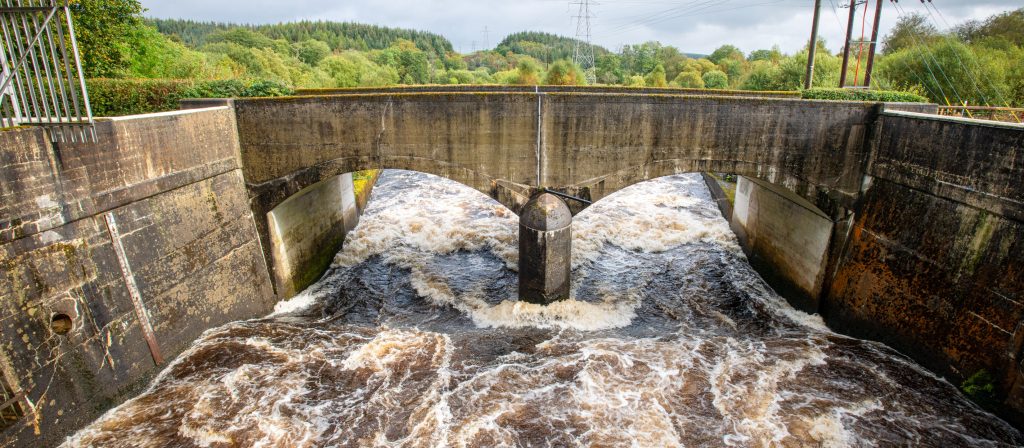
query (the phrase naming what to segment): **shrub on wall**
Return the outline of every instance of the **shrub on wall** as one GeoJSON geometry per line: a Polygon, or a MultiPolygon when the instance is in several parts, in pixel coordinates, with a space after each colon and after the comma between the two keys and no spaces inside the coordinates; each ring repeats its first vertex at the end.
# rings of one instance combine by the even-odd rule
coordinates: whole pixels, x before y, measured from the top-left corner
{"type": "Polygon", "coordinates": [[[238,80],[207,80],[203,81],[154,79],[88,79],[87,85],[94,116],[119,116],[178,110],[178,100],[185,98],[223,98],[281,96],[293,94],[293,89],[273,81],[259,80],[249,83],[238,80]]]}
{"type": "Polygon", "coordinates": [[[894,102],[923,103],[929,103],[928,99],[916,93],[895,91],[865,90],[831,88],[815,88],[801,91],[802,99],[808,99],[846,101],[894,102]]]}

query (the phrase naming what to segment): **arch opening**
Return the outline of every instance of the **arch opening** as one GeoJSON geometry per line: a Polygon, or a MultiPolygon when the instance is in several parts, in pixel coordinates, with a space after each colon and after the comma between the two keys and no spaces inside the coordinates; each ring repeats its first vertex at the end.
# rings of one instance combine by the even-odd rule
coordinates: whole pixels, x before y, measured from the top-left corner
{"type": "MultiPolygon", "coordinates": [[[[785,298],[795,307],[811,313],[818,312],[835,259],[841,249],[844,232],[836,232],[844,228],[845,220],[837,220],[801,195],[786,186],[741,174],[703,172],[702,177],[723,218],[727,221],[752,266],[773,289],[785,298]]],[[[669,176],[658,176],[629,184],[629,187],[669,176]]],[[[624,187],[598,199],[598,204],[625,188],[624,187]]]]}

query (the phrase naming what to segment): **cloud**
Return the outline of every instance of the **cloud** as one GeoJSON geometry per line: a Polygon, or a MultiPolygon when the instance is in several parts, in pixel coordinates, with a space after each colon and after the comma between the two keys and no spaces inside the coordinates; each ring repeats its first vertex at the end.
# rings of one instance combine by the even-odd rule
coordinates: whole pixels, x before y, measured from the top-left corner
{"type": "MultiPolygon", "coordinates": [[[[484,47],[488,42],[493,48],[505,35],[530,29],[574,37],[576,7],[563,0],[392,0],[385,2],[338,2],[334,0],[292,0],[287,2],[264,0],[142,0],[150,16],[164,18],[185,18],[197,20],[249,23],[273,23],[307,19],[357,22],[430,31],[446,36],[456,48],[466,52],[484,47]]],[[[794,52],[805,46],[808,39],[812,14],[812,0],[605,0],[593,8],[592,41],[614,50],[622,45],[654,40],[677,47],[686,52],[709,53],[722,44],[731,43],[746,51],[778,45],[785,51],[794,52]]],[[[932,14],[940,29],[971,19],[983,19],[993,14],[1021,7],[1020,0],[945,0],[934,3],[942,14],[932,14]]],[[[844,0],[824,0],[820,34],[834,50],[842,46],[847,10],[836,7],[844,0]]],[[[881,27],[883,37],[897,21],[899,12],[885,0],[881,27]]],[[[902,11],[926,13],[925,7],[917,1],[907,0],[899,4],[902,11]]]]}

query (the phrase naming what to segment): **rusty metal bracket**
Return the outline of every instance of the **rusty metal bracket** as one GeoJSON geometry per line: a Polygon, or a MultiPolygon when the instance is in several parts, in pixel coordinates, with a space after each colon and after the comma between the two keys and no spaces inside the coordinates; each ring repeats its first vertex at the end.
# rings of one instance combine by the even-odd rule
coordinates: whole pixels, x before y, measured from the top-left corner
{"type": "Polygon", "coordinates": [[[159,365],[164,363],[151,323],[129,263],[126,256],[115,218],[112,212],[105,215],[107,227],[129,295],[133,304],[136,315],[155,364],[159,365]]]}

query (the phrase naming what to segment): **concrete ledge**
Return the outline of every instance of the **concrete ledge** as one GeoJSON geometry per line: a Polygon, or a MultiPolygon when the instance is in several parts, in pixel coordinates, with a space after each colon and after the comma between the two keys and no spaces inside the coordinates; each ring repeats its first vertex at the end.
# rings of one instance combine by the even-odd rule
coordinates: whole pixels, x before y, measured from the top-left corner
{"type": "Polygon", "coordinates": [[[710,89],[672,88],[657,88],[614,86],[584,86],[510,85],[421,85],[417,86],[368,87],[326,89],[300,89],[295,92],[299,95],[342,95],[376,93],[431,92],[435,93],[456,92],[493,92],[510,93],[514,92],[551,93],[557,92],[596,93],[654,94],[705,95],[760,97],[787,98],[800,98],[801,94],[795,91],[753,91],[710,89]]]}

